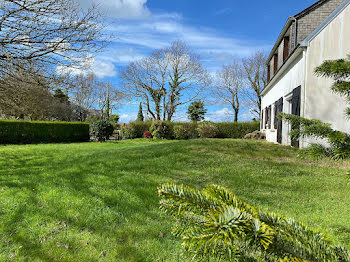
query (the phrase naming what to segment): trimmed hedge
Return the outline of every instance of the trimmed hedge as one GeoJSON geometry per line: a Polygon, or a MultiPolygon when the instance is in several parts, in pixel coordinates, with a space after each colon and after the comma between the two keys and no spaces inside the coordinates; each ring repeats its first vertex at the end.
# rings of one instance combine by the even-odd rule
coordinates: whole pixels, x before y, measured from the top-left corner
{"type": "MultiPolygon", "coordinates": [[[[260,125],[259,122],[242,122],[237,123],[231,122],[226,122],[224,123],[212,123],[217,127],[216,134],[215,138],[225,138],[242,139],[247,134],[255,131],[260,129],[260,125]]],[[[198,137],[198,125],[201,123],[177,122],[166,122],[170,129],[169,132],[170,139],[189,139],[198,137]]],[[[122,135],[123,139],[127,139],[142,138],[145,131],[149,131],[152,124],[152,121],[143,122],[139,121],[135,121],[128,124],[124,124],[122,128],[122,135]]]]}
{"type": "Polygon", "coordinates": [[[253,132],[257,130],[260,130],[260,123],[256,121],[254,122],[240,122],[236,123],[232,122],[232,123],[228,122],[222,123],[215,123],[218,129],[217,138],[227,138],[240,139],[244,138],[245,135],[253,132]]]}
{"type": "Polygon", "coordinates": [[[0,144],[20,144],[43,143],[77,142],[86,142],[90,140],[89,127],[89,123],[73,122],[48,122],[26,121],[0,120],[0,144]]]}

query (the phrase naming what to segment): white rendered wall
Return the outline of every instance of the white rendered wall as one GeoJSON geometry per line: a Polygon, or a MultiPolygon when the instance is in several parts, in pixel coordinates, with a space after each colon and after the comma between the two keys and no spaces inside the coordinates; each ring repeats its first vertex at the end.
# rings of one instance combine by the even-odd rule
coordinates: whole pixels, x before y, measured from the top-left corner
{"type": "MultiPolygon", "coordinates": [[[[290,113],[290,105],[287,98],[296,87],[301,86],[302,88],[301,100],[301,104],[303,104],[303,89],[304,83],[305,61],[304,57],[305,52],[301,52],[294,60],[290,65],[283,65],[287,67],[281,75],[276,75],[277,78],[272,80],[270,84],[271,86],[269,90],[262,98],[262,107],[263,111],[268,106],[272,105],[272,125],[271,129],[263,129],[262,131],[266,133],[267,141],[277,143],[277,130],[274,129],[274,105],[276,101],[283,97],[283,112],[290,113]]],[[[290,140],[288,134],[289,129],[289,125],[283,122],[282,144],[286,145],[290,144],[290,140]]],[[[303,110],[301,110],[302,115],[303,110]]]]}
{"type": "MultiPolygon", "coordinates": [[[[306,76],[305,80],[306,85],[305,94],[305,105],[301,107],[306,118],[318,119],[324,122],[331,123],[333,128],[345,132],[350,133],[350,121],[347,120],[344,114],[344,111],[347,106],[344,98],[334,93],[330,90],[333,80],[316,76],[314,73],[315,68],[320,65],[326,60],[331,60],[345,58],[350,54],[350,5],[344,10],[311,41],[307,50],[306,71],[306,76]]],[[[307,142],[314,142],[311,140],[307,140],[303,146],[307,146],[307,142]]]]}

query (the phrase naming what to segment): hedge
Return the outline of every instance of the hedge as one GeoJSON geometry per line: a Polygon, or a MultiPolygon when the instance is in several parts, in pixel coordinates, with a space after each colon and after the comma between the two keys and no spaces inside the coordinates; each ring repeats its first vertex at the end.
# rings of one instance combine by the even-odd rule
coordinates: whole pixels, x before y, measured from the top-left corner
{"type": "Polygon", "coordinates": [[[219,123],[215,123],[218,129],[217,138],[228,138],[239,139],[244,138],[245,135],[253,132],[260,129],[260,125],[259,122],[255,121],[253,122],[240,122],[236,123],[232,122],[219,123]]]}
{"type": "Polygon", "coordinates": [[[89,123],[71,122],[52,122],[22,121],[4,120],[0,120],[0,144],[20,144],[43,143],[75,142],[85,142],[90,140],[89,129],[89,123]]]}
{"type": "MultiPolygon", "coordinates": [[[[247,134],[259,130],[260,127],[259,122],[241,122],[237,123],[231,122],[226,122],[222,123],[212,123],[217,127],[217,131],[216,138],[227,138],[242,139],[247,134]]],[[[125,125],[122,128],[122,135],[123,139],[127,139],[142,138],[144,133],[150,129],[152,122],[150,121],[144,122],[136,121],[125,125]]],[[[190,137],[192,137],[194,133],[193,129],[197,129],[198,124],[185,122],[186,123],[178,122],[167,122],[167,124],[170,128],[171,139],[180,139],[176,133],[181,133],[173,131],[181,131],[183,130],[177,130],[180,126],[189,133],[191,133],[190,137]]]]}

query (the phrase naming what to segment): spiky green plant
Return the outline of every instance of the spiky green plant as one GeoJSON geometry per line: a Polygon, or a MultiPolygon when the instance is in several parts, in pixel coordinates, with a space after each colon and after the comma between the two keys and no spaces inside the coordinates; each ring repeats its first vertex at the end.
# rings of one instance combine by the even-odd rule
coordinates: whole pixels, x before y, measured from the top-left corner
{"type": "Polygon", "coordinates": [[[303,118],[299,116],[291,114],[280,113],[279,116],[282,120],[289,123],[294,126],[299,126],[299,128],[290,131],[290,135],[293,140],[299,139],[301,137],[313,137],[322,139],[326,139],[329,143],[329,146],[326,147],[322,145],[318,144],[312,144],[307,148],[300,151],[300,156],[310,156],[314,158],[325,157],[330,157],[334,159],[345,159],[350,158],[350,135],[346,133],[331,129],[331,124],[325,123],[319,120],[303,118]]]}
{"type": "Polygon", "coordinates": [[[350,252],[341,247],[336,247],[322,234],[311,229],[307,226],[285,217],[276,214],[264,212],[246,203],[238,198],[229,189],[216,185],[209,185],[200,191],[184,185],[164,184],[157,189],[161,198],[160,203],[161,210],[173,216],[175,220],[174,235],[182,239],[185,253],[189,255],[192,261],[208,261],[212,259],[219,261],[276,261],[287,262],[292,261],[296,262],[303,261],[350,261],[350,252]]]}
{"type": "MultiPolygon", "coordinates": [[[[349,79],[350,75],[350,54],[346,59],[344,59],[326,61],[320,66],[315,69],[315,73],[319,76],[329,78],[333,78],[334,82],[331,88],[332,91],[342,96],[344,96],[348,104],[350,104],[350,83],[349,79]]],[[[348,107],[344,113],[350,118],[350,107],[348,107]]]]}

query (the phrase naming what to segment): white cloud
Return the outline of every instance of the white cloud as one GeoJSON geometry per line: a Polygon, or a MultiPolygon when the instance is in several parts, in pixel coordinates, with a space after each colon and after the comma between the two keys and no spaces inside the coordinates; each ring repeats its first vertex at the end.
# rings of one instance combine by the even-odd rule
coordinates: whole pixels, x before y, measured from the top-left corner
{"type": "Polygon", "coordinates": [[[234,115],[233,111],[227,108],[223,108],[223,109],[215,111],[216,112],[209,113],[207,114],[206,119],[207,120],[215,122],[219,122],[232,121],[234,117],[234,115]]]}
{"type": "Polygon", "coordinates": [[[69,73],[73,75],[86,74],[91,73],[95,74],[97,78],[112,77],[116,76],[117,74],[114,63],[113,62],[104,60],[100,58],[95,58],[91,56],[90,56],[82,63],[81,63],[79,67],[70,67],[58,66],[56,70],[59,74],[69,73]]]}
{"type": "Polygon", "coordinates": [[[216,30],[200,27],[195,27],[184,23],[180,15],[157,15],[155,14],[148,18],[137,22],[133,21],[120,22],[107,28],[118,37],[113,41],[117,44],[132,45],[136,48],[151,49],[157,49],[167,47],[172,42],[179,39],[185,42],[197,52],[207,59],[214,63],[228,61],[234,58],[239,58],[248,56],[257,50],[267,49],[271,46],[264,43],[260,43],[255,40],[251,41],[224,35],[216,30]]]}
{"type": "Polygon", "coordinates": [[[128,123],[132,121],[135,121],[137,118],[137,113],[133,112],[135,113],[125,113],[121,115],[120,116],[120,121],[118,122],[124,123],[128,123]]]}
{"type": "Polygon", "coordinates": [[[146,17],[150,15],[150,11],[146,6],[147,0],[80,0],[82,6],[87,7],[91,5],[91,3],[97,4],[103,11],[105,11],[108,16],[114,17],[120,19],[129,19],[142,18],[146,17]]]}

